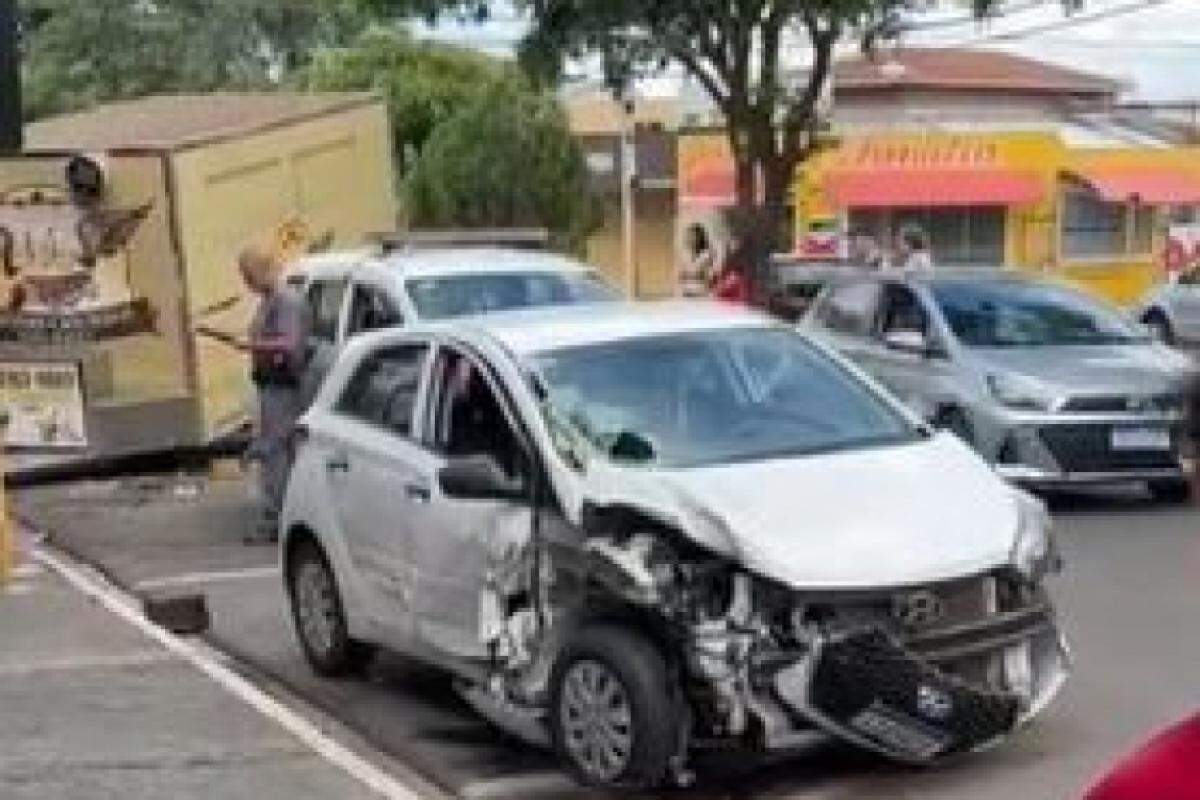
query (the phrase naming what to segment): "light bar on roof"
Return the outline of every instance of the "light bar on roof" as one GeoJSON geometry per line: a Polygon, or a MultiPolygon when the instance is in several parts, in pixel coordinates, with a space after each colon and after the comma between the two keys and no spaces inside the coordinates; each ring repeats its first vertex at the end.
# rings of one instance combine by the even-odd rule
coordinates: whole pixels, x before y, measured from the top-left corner
{"type": "Polygon", "coordinates": [[[542,249],[548,247],[550,240],[549,230],[532,228],[506,229],[419,230],[380,234],[371,237],[379,243],[385,254],[407,250],[456,247],[505,247],[517,249],[542,249]]]}

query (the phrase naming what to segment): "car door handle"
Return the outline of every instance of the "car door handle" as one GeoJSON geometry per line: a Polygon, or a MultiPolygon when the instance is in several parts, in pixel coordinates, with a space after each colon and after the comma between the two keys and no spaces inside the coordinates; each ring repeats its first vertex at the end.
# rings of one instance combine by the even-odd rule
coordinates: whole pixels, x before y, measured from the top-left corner
{"type": "Polygon", "coordinates": [[[346,473],[350,471],[350,464],[348,459],[345,455],[331,456],[326,462],[326,467],[327,471],[332,473],[337,472],[346,473]]]}
{"type": "Polygon", "coordinates": [[[411,500],[424,503],[430,501],[431,497],[431,491],[428,484],[421,482],[412,482],[405,484],[404,489],[405,496],[411,500]]]}

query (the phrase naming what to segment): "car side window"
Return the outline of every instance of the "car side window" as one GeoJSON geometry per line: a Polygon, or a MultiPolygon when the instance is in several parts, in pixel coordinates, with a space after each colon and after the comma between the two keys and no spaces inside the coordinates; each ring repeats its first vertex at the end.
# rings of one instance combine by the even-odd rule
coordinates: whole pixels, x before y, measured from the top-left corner
{"type": "Polygon", "coordinates": [[[385,429],[400,436],[408,436],[412,434],[415,405],[420,385],[422,371],[429,348],[424,344],[406,344],[388,347],[371,354],[362,362],[342,393],[337,406],[339,412],[385,429]]]}
{"type": "Polygon", "coordinates": [[[490,455],[510,478],[527,474],[525,452],[503,409],[502,402],[476,364],[464,355],[451,349],[443,349],[434,368],[434,401],[432,426],[429,444],[436,452],[449,457],[490,455]]]}
{"type": "Polygon", "coordinates": [[[311,283],[307,297],[311,322],[311,335],[315,338],[331,342],[336,340],[341,309],[344,296],[348,283],[345,278],[329,280],[316,280],[311,283]]]}
{"type": "Polygon", "coordinates": [[[373,330],[402,325],[404,321],[402,316],[389,296],[380,288],[358,284],[353,287],[347,332],[347,336],[373,330]]]}
{"type": "Polygon", "coordinates": [[[818,311],[818,320],[825,328],[838,333],[860,336],[866,336],[870,334],[878,299],[879,288],[876,283],[867,280],[833,287],[818,311]]]}
{"type": "Polygon", "coordinates": [[[899,331],[920,333],[928,336],[928,318],[919,298],[911,289],[905,286],[894,284],[886,286],[880,318],[879,333],[883,335],[899,331]]]}

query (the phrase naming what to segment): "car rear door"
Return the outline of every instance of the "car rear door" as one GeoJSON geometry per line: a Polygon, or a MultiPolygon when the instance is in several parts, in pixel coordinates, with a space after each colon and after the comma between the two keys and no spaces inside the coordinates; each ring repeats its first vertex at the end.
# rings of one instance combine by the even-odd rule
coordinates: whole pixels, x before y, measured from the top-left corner
{"type": "Polygon", "coordinates": [[[348,276],[340,275],[316,277],[309,281],[305,297],[310,317],[310,329],[306,370],[301,389],[307,404],[314,398],[321,384],[331,369],[339,353],[343,311],[347,303],[348,276]]]}
{"type": "Polygon", "coordinates": [[[404,648],[411,642],[414,628],[413,594],[416,589],[413,565],[413,537],[432,492],[432,479],[438,460],[419,443],[418,410],[426,387],[430,344],[423,340],[384,346],[363,358],[339,398],[334,412],[339,421],[338,444],[327,449],[324,467],[335,512],[350,559],[375,623],[387,633],[391,647],[404,648]]]}

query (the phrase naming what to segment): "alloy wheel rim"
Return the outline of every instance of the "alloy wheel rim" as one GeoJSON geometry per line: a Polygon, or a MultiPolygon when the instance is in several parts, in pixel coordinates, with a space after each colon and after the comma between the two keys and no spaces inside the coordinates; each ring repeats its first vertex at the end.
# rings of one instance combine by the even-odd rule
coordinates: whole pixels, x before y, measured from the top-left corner
{"type": "Polygon", "coordinates": [[[625,688],[619,679],[607,666],[593,660],[581,660],[570,667],[564,676],[559,706],[560,720],[566,747],[579,768],[592,779],[604,782],[613,781],[625,771],[631,757],[634,740],[631,708],[625,688]]]}
{"type": "Polygon", "coordinates": [[[322,655],[327,655],[332,646],[337,618],[337,606],[332,583],[326,569],[320,564],[310,562],[301,566],[297,579],[298,614],[300,618],[300,625],[305,639],[312,649],[322,655]]]}

